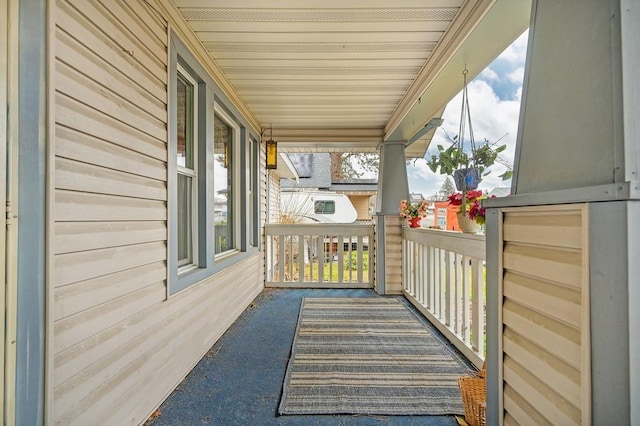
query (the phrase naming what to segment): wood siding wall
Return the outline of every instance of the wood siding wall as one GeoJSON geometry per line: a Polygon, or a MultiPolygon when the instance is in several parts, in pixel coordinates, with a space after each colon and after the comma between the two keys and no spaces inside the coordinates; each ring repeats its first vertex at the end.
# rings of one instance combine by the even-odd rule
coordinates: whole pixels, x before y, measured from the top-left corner
{"type": "Polygon", "coordinates": [[[48,390],[52,404],[48,423],[65,425],[110,424],[116,425],[141,423],[153,411],[262,289],[264,278],[262,254],[257,254],[167,299],[167,24],[141,1],[58,1],[53,16],[55,20],[55,101],[54,242],[54,261],[51,279],[53,335],[49,337],[49,350],[54,362],[48,390]]]}
{"type": "MultiPolygon", "coordinates": [[[[402,221],[399,215],[387,215],[383,217],[384,221],[384,227],[380,226],[379,219],[375,221],[374,234],[376,243],[372,246],[379,248],[374,254],[375,258],[373,262],[375,266],[374,276],[378,279],[383,279],[385,283],[385,294],[403,294],[402,271],[402,221]],[[379,264],[382,260],[380,256],[384,256],[384,264],[385,268],[383,276],[380,277],[379,264]],[[384,247],[379,247],[379,234],[383,234],[384,247]]],[[[379,284],[376,280],[373,287],[379,292],[379,284]]]]}
{"type": "Polygon", "coordinates": [[[268,217],[267,219],[268,223],[280,223],[280,205],[281,195],[280,177],[277,173],[273,172],[269,172],[270,176],[269,180],[268,197],[268,217]]]}
{"type": "Polygon", "coordinates": [[[366,195],[350,195],[348,196],[357,212],[357,220],[371,220],[370,205],[370,196],[366,195]]]}
{"type": "Polygon", "coordinates": [[[586,210],[581,206],[561,207],[506,209],[503,219],[503,291],[502,323],[504,424],[590,424],[590,362],[588,285],[586,219],[586,210]]]}

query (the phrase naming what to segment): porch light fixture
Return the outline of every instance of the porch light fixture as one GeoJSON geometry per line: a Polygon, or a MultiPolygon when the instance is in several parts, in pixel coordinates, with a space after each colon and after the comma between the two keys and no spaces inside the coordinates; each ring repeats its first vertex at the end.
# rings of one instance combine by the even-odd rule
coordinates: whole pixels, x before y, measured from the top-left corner
{"type": "Polygon", "coordinates": [[[266,142],[266,169],[277,169],[277,159],[278,155],[277,150],[277,143],[272,137],[272,128],[270,128],[270,138],[266,142]]]}

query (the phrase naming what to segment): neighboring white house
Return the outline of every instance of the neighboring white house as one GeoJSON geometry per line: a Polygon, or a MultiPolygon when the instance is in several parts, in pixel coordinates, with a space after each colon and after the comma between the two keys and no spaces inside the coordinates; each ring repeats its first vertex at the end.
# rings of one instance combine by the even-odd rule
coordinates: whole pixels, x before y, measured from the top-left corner
{"type": "Polygon", "coordinates": [[[321,223],[352,223],[356,221],[357,217],[357,212],[351,201],[346,195],[328,191],[281,191],[281,217],[290,219],[295,222],[306,223],[320,222],[321,223]]]}

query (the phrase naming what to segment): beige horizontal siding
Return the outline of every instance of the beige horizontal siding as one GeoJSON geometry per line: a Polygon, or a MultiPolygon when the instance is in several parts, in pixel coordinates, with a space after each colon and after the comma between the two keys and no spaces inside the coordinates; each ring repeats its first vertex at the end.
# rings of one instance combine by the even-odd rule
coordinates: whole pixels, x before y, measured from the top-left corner
{"type": "Polygon", "coordinates": [[[504,352],[512,359],[517,359],[545,383],[554,383],[555,390],[577,406],[581,404],[580,399],[581,395],[580,384],[580,371],[542,348],[526,338],[518,334],[508,327],[505,331],[503,339],[504,352]]]}
{"type": "MultiPolygon", "coordinates": [[[[91,49],[100,58],[114,67],[120,73],[141,85],[159,99],[167,101],[165,69],[157,63],[148,68],[144,64],[145,60],[140,61],[137,52],[135,41],[126,39],[114,40],[121,31],[115,31],[109,34],[99,28],[106,23],[105,17],[93,16],[93,22],[83,16],[89,2],[58,0],[56,14],[57,26],[91,49]]],[[[166,63],[166,53],[162,62],[166,63]]],[[[166,35],[166,29],[162,32],[166,35]]]]}
{"type": "Polygon", "coordinates": [[[112,92],[105,87],[86,77],[70,66],[58,61],[56,67],[56,79],[55,83],[58,91],[75,100],[95,109],[99,109],[104,114],[159,140],[166,140],[166,127],[161,118],[156,117],[138,107],[129,100],[125,99],[122,95],[112,92]]]}
{"type": "Polygon", "coordinates": [[[505,274],[503,286],[504,295],[510,300],[517,302],[518,304],[538,312],[552,311],[555,319],[577,328],[581,327],[581,295],[579,291],[574,288],[565,287],[525,276],[510,271],[505,274]]]}
{"type": "MultiPolygon", "coordinates": [[[[53,360],[47,399],[52,402],[48,423],[70,425],[105,424],[140,424],[154,410],[263,288],[265,260],[259,252],[167,299],[167,128],[167,24],[144,0],[56,0],[54,12],[54,59],[53,74],[55,113],[54,169],[53,252],[50,318],[52,323],[49,349],[53,360]]],[[[261,210],[266,211],[266,181],[264,177],[264,149],[261,145],[261,210]]]]}
{"type": "Polygon", "coordinates": [[[56,209],[55,216],[56,221],[111,221],[166,220],[166,202],[162,201],[105,195],[62,190],[57,190],[55,194],[56,209]]]}
{"type": "Polygon", "coordinates": [[[55,36],[59,42],[56,51],[56,57],[61,63],[68,64],[75,69],[82,69],[85,74],[91,76],[93,81],[99,81],[101,85],[108,88],[118,94],[127,94],[126,99],[133,99],[138,107],[161,120],[165,110],[166,97],[158,98],[117,70],[110,64],[94,54],[85,46],[68,34],[58,29],[55,36]]]}
{"type": "Polygon", "coordinates": [[[103,304],[111,300],[117,299],[127,295],[136,289],[143,288],[164,280],[167,274],[165,262],[161,261],[144,265],[79,282],[55,288],[54,293],[54,320],[59,320],[103,304]]]}
{"type": "Polygon", "coordinates": [[[519,273],[548,280],[557,282],[569,286],[574,286],[579,287],[581,275],[581,253],[574,250],[563,250],[552,247],[537,246],[522,244],[519,242],[513,242],[506,245],[504,249],[504,265],[506,269],[518,271],[519,273]]]}
{"type": "Polygon", "coordinates": [[[520,395],[510,386],[507,383],[504,387],[504,404],[505,408],[504,423],[506,425],[538,425],[542,426],[546,425],[551,426],[553,425],[546,419],[524,398],[520,395]]]}
{"type": "Polygon", "coordinates": [[[166,245],[164,241],[160,242],[147,243],[102,249],[55,255],[54,262],[56,287],[105,275],[147,264],[166,260],[166,245]]]}
{"type": "Polygon", "coordinates": [[[118,170],[133,175],[142,176],[163,181],[167,180],[167,170],[165,161],[154,159],[147,155],[117,145],[111,142],[93,137],[59,125],[56,130],[56,155],[60,158],[70,159],[88,163],[108,169],[118,170]]]}
{"type": "Polygon", "coordinates": [[[281,211],[280,202],[281,199],[280,194],[280,187],[279,176],[272,172],[268,172],[270,173],[268,193],[269,192],[268,204],[269,202],[269,212],[268,223],[280,223],[280,215],[281,211]]]}
{"type": "Polygon", "coordinates": [[[167,150],[166,143],[144,133],[92,108],[77,102],[63,94],[57,92],[55,117],[58,126],[73,129],[77,132],[92,136],[112,143],[158,160],[166,162],[167,158],[167,150]]]}
{"type": "Polygon", "coordinates": [[[156,304],[132,317],[130,321],[137,321],[132,330],[127,329],[126,336],[132,339],[125,342],[121,340],[110,341],[109,330],[105,330],[96,338],[106,337],[109,344],[100,346],[110,350],[97,352],[102,356],[78,374],[56,387],[54,406],[61,409],[55,416],[64,424],[89,424],[93,418],[109,418],[108,424],[123,424],[118,416],[134,418],[140,415],[140,406],[144,401],[149,408],[158,403],[188,372],[193,365],[241,312],[246,304],[245,300],[252,300],[261,289],[259,278],[261,266],[258,255],[242,264],[243,272],[231,271],[217,275],[210,282],[199,285],[179,294],[171,303],[156,304]],[[149,319],[163,318],[162,328],[156,321],[149,329],[143,328],[150,323],[149,319]],[[237,281],[240,276],[252,285],[238,288],[237,281]],[[218,283],[212,286],[214,280],[218,283]]]}
{"type": "Polygon", "coordinates": [[[127,173],[62,158],[58,158],[55,163],[56,173],[56,186],[60,189],[81,192],[90,192],[111,195],[165,201],[167,197],[166,182],[139,176],[127,173]]]}
{"type": "Polygon", "coordinates": [[[566,247],[571,248],[580,249],[582,241],[581,227],[576,225],[581,221],[580,214],[574,210],[551,210],[553,211],[517,212],[511,212],[504,220],[503,226],[504,238],[508,241],[517,241],[529,244],[538,244],[546,246],[566,247]]]}
{"type": "Polygon", "coordinates": [[[384,237],[385,292],[388,294],[402,294],[402,219],[398,216],[385,216],[384,237]]]}
{"type": "Polygon", "coordinates": [[[60,222],[55,225],[55,242],[57,254],[61,254],[137,244],[161,241],[165,241],[167,236],[166,222],[162,221],[130,221],[110,222],[102,221],[100,222],[60,222]]]}
{"type": "Polygon", "coordinates": [[[584,322],[588,311],[586,277],[585,235],[586,219],[582,206],[561,207],[529,208],[510,209],[504,213],[503,228],[503,273],[502,277],[503,301],[502,311],[503,331],[502,345],[503,353],[503,376],[504,424],[588,424],[590,406],[589,399],[589,324],[584,322]]]}

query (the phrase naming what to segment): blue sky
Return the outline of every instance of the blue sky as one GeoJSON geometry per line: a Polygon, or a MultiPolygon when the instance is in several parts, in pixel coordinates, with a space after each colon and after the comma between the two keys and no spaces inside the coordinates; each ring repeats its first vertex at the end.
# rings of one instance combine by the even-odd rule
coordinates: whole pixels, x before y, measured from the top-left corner
{"type": "MultiPolygon", "coordinates": [[[[513,164],[520,106],[528,34],[528,30],[522,35],[468,85],[468,94],[475,140],[482,142],[485,138],[492,142],[504,137],[501,142],[507,145],[507,150],[501,154],[502,158],[513,164]]],[[[439,174],[435,174],[427,167],[424,159],[418,159],[407,167],[410,192],[421,193],[426,197],[430,197],[439,191],[446,177],[439,174]]],[[[443,115],[444,123],[436,132],[426,157],[437,151],[435,147],[439,144],[446,146],[450,144],[445,137],[445,131],[452,137],[458,134],[460,117],[461,92],[447,106],[443,115]]],[[[483,179],[480,188],[489,191],[497,186],[510,186],[510,180],[504,182],[498,177],[505,169],[501,166],[493,166],[491,174],[483,179]]]]}

